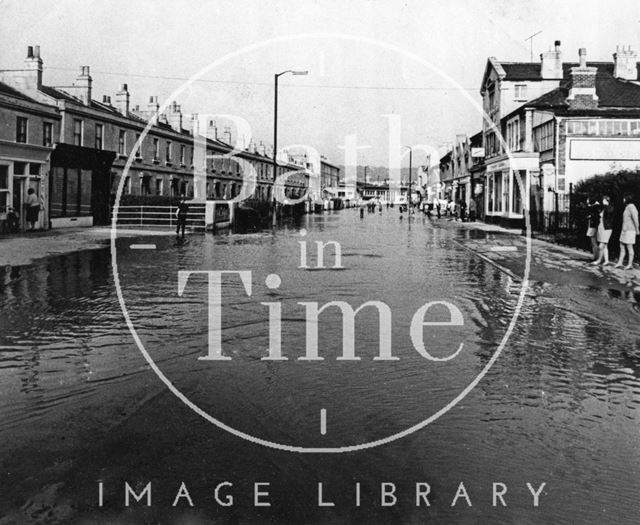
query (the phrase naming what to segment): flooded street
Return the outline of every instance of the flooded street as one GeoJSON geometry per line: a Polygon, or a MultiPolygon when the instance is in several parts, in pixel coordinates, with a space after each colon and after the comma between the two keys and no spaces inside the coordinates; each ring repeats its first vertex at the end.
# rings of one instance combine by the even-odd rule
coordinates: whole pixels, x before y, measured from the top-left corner
{"type": "MultiPolygon", "coordinates": [[[[27,267],[14,268],[0,294],[0,514],[8,524],[16,512],[43,517],[43,523],[391,523],[635,523],[640,512],[640,327],[637,303],[576,272],[564,279],[558,268],[545,281],[534,268],[517,321],[501,355],[472,391],[425,428],[380,446],[343,454],[297,453],[271,448],[236,437],[195,413],[160,381],[133,341],[117,297],[109,248],[49,258],[27,267]],[[139,490],[152,481],[153,505],[124,506],[124,482],[139,490]],[[254,506],[255,482],[269,483],[270,507],[254,506]],[[381,507],[381,485],[394,482],[397,504],[381,507]],[[507,509],[492,504],[493,482],[505,484],[507,509]],[[172,505],[182,481],[188,486],[194,505],[172,505]],[[429,505],[416,506],[416,483],[429,483],[429,505]],[[545,482],[537,508],[527,482],[536,489],[545,482]],[[318,507],[318,482],[323,483],[323,499],[336,505],[318,507]],[[451,504],[462,481],[469,496],[451,504]],[[233,504],[225,507],[216,499],[233,494],[233,504]],[[98,482],[103,484],[103,506],[98,509],[98,482]],[[216,494],[216,485],[229,482],[216,494]]],[[[285,447],[336,449],[384,440],[419,425],[452,402],[483,370],[498,348],[516,311],[522,283],[464,246],[467,241],[486,238],[487,233],[422,217],[400,220],[394,208],[360,218],[357,209],[304,217],[269,231],[246,234],[194,235],[183,245],[171,237],[118,239],[116,259],[123,300],[135,331],[158,369],[189,402],[238,433],[285,447]],[[318,360],[298,358],[311,356],[304,303],[324,303],[343,300],[355,309],[367,301],[385,302],[391,315],[391,359],[380,359],[379,315],[373,306],[356,315],[354,359],[344,360],[342,315],[337,307],[321,312],[318,324],[318,360]],[[202,360],[208,351],[209,292],[204,274],[191,274],[178,294],[178,271],[250,271],[251,288],[236,274],[224,275],[222,291],[222,360],[202,360]],[[446,358],[464,344],[456,358],[436,362],[420,354],[411,335],[413,314],[430,301],[447,301],[463,314],[462,326],[423,326],[424,349],[433,357],[446,358]],[[275,302],[281,308],[281,360],[266,360],[275,302]],[[324,251],[324,268],[317,268],[316,242],[337,242],[342,260],[335,258],[333,244],[324,251]],[[155,244],[155,249],[131,249],[131,244],[155,244]]],[[[433,307],[424,319],[435,323],[448,319],[443,305],[433,307]]]]}

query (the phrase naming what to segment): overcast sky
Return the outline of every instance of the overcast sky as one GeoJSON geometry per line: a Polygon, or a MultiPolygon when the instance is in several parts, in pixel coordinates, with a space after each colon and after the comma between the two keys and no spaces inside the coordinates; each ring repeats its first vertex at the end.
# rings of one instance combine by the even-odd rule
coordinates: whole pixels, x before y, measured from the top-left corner
{"type": "Polygon", "coordinates": [[[311,36],[263,45],[235,56],[207,72],[177,99],[185,112],[234,114],[247,119],[257,140],[272,144],[273,74],[288,69],[308,69],[308,77],[282,76],[279,94],[279,145],[302,143],[312,145],[336,163],[343,163],[343,153],[338,147],[347,135],[356,133],[360,144],[372,146],[360,154],[360,164],[386,165],[388,156],[388,124],[385,113],[402,116],[402,143],[440,145],[454,140],[456,134],[478,132],[482,116],[463,92],[479,103],[479,86],[488,55],[507,61],[529,61],[530,51],[526,37],[538,31],[544,31],[534,39],[534,60],[557,39],[561,40],[565,61],[577,61],[577,48],[586,46],[589,60],[610,60],[617,44],[640,47],[640,3],[636,0],[582,1],[513,1],[449,0],[445,2],[374,0],[219,1],[137,0],[95,2],[59,0],[0,0],[0,68],[21,67],[28,45],[40,45],[45,67],[45,84],[68,85],[75,79],[79,65],[90,65],[94,82],[94,98],[101,100],[103,94],[113,95],[121,83],[128,83],[133,104],[146,105],[150,94],[164,100],[187,79],[227,55],[280,36],[326,33],[362,37],[368,41],[331,37],[311,36]],[[407,51],[428,62],[427,66],[398,51],[384,49],[387,43],[407,51]]]}

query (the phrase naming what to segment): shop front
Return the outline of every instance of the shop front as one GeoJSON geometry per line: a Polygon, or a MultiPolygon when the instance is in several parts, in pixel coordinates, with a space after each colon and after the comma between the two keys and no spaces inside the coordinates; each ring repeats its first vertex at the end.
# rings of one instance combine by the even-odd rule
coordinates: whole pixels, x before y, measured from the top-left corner
{"type": "Polygon", "coordinates": [[[102,225],[109,224],[110,219],[111,167],[115,156],[114,152],[93,149],[65,144],[58,144],[52,153],[49,187],[49,203],[51,228],[62,227],[102,225]]]}
{"type": "Polygon", "coordinates": [[[529,154],[525,156],[518,156],[514,154],[509,158],[500,158],[486,164],[486,175],[484,208],[486,221],[512,227],[523,227],[525,215],[528,208],[531,175],[539,171],[538,156],[529,154]]]}
{"type": "Polygon", "coordinates": [[[35,224],[35,229],[44,229],[48,227],[48,210],[46,206],[46,196],[47,192],[46,175],[49,165],[49,158],[51,154],[51,148],[24,144],[3,144],[3,149],[0,158],[0,232],[14,232],[23,231],[28,229],[26,204],[29,190],[33,189],[38,200],[41,204],[41,209],[35,224]]]}

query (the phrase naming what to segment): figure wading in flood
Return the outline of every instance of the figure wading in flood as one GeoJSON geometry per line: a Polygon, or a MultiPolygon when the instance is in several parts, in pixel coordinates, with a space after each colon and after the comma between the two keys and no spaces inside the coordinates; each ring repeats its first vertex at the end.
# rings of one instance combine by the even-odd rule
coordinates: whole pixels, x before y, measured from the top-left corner
{"type": "Polygon", "coordinates": [[[182,195],[176,212],[177,222],[176,234],[179,238],[184,239],[188,212],[189,210],[189,206],[184,195],[182,195]],[[180,234],[180,229],[181,231],[181,237],[180,234]]]}

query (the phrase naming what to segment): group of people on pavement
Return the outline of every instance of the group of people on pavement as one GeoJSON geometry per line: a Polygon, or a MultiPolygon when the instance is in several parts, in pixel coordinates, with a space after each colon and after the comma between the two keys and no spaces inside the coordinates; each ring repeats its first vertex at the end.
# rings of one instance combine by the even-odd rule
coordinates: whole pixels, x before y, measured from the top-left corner
{"type": "Polygon", "coordinates": [[[435,199],[432,203],[426,203],[424,209],[425,213],[430,217],[435,210],[437,218],[441,218],[443,216],[447,216],[451,218],[451,220],[459,220],[463,222],[476,220],[477,206],[475,200],[470,199],[468,207],[464,200],[460,199],[456,201],[435,199]]]}
{"type": "MultiPolygon", "coordinates": [[[[590,199],[588,206],[588,227],[586,235],[590,239],[594,259],[591,264],[605,266],[610,264],[608,245],[617,213],[608,195],[603,195],[600,201],[594,198],[590,199]]],[[[619,242],[620,246],[620,256],[614,267],[618,268],[623,267],[625,258],[628,257],[628,261],[624,269],[629,269],[633,268],[634,248],[640,229],[638,210],[633,201],[632,195],[626,194],[623,200],[622,224],[619,242]]]]}

